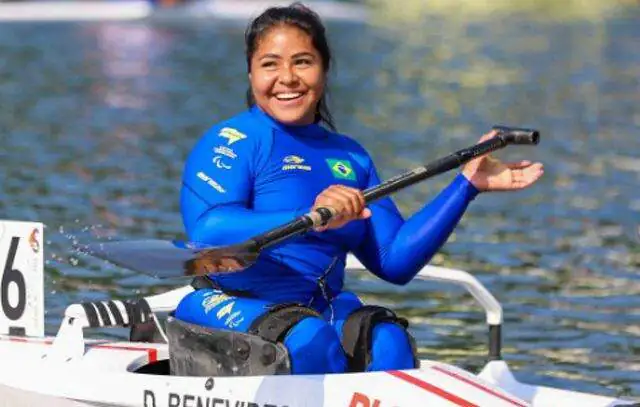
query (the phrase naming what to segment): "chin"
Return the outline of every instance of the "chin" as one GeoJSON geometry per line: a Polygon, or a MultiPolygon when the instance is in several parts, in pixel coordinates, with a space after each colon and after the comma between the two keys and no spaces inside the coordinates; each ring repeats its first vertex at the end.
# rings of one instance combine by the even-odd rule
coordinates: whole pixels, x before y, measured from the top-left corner
{"type": "Polygon", "coordinates": [[[315,115],[311,116],[311,119],[309,119],[310,115],[304,111],[297,112],[285,111],[279,111],[277,110],[272,112],[273,118],[282,123],[288,125],[305,125],[312,124],[314,120],[313,119],[315,115]]]}

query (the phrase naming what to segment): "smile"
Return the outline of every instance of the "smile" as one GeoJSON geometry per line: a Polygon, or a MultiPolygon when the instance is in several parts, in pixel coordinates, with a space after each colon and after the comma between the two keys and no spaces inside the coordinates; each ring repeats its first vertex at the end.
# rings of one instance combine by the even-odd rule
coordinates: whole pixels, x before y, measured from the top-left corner
{"type": "Polygon", "coordinates": [[[275,98],[278,100],[283,101],[289,101],[297,99],[305,95],[301,92],[288,92],[286,93],[281,93],[275,94],[275,98]]]}

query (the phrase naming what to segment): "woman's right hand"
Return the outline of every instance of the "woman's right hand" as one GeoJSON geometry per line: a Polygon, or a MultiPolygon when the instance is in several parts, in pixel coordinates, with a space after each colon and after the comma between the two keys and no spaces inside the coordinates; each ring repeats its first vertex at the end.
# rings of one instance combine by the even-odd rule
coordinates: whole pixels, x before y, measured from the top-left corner
{"type": "Polygon", "coordinates": [[[337,184],[329,187],[320,193],[316,198],[312,210],[323,207],[333,209],[336,214],[327,225],[315,228],[316,231],[323,231],[329,229],[336,229],[341,227],[353,220],[366,219],[370,217],[371,213],[370,209],[366,208],[364,196],[361,190],[337,184]]]}

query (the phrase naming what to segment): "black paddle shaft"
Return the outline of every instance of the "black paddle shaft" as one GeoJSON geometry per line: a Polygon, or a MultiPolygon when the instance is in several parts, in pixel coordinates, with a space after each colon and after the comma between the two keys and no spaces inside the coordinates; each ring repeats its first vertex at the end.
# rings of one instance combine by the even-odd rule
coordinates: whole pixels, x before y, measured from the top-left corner
{"type": "MultiPolygon", "coordinates": [[[[518,128],[503,126],[494,126],[493,130],[499,132],[496,136],[486,141],[458,151],[424,166],[419,167],[394,177],[374,187],[368,189],[363,192],[366,203],[370,203],[406,187],[458,167],[480,156],[502,148],[510,144],[523,145],[535,145],[539,143],[540,135],[539,131],[532,129],[518,128]]],[[[329,208],[318,208],[282,226],[255,237],[246,242],[246,246],[258,251],[288,238],[304,233],[317,226],[325,225],[335,215],[329,208]]]]}
{"type": "MultiPolygon", "coordinates": [[[[179,242],[155,240],[107,242],[100,242],[87,245],[84,251],[119,266],[133,270],[159,278],[172,278],[199,275],[238,272],[254,263],[262,249],[306,232],[315,227],[325,225],[334,215],[334,210],[329,208],[318,208],[286,224],[241,243],[228,246],[199,248],[179,242]]],[[[369,203],[413,184],[457,167],[479,156],[501,148],[510,144],[537,144],[540,136],[536,130],[502,127],[493,127],[498,133],[496,137],[445,157],[425,166],[418,168],[390,179],[377,186],[364,191],[365,201],[369,203]]]]}

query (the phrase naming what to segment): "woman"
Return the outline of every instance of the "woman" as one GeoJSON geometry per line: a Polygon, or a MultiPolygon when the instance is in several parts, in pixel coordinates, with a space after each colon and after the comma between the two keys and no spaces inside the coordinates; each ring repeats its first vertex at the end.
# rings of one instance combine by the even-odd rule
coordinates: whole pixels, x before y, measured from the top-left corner
{"type": "MultiPolygon", "coordinates": [[[[356,141],[337,133],[325,101],[327,76],[331,63],[331,55],[323,26],[317,15],[299,3],[286,7],[269,8],[249,25],[245,37],[249,83],[248,102],[249,110],[215,126],[206,133],[191,153],[185,167],[181,197],[181,208],[187,233],[192,241],[215,245],[236,243],[283,224],[313,208],[331,207],[339,214],[325,227],[263,252],[255,264],[242,272],[211,277],[214,287],[197,290],[183,299],[176,311],[179,320],[210,327],[260,333],[264,324],[285,324],[278,336],[289,352],[292,373],[325,373],[413,368],[417,362],[413,345],[404,321],[382,307],[364,306],[355,294],[343,290],[346,253],[351,252],[372,272],[384,280],[396,284],[407,284],[446,241],[471,200],[481,191],[516,190],[532,185],[543,173],[541,164],[526,162],[507,165],[486,156],[470,162],[445,190],[431,202],[405,221],[390,199],[383,199],[365,207],[362,190],[378,184],[380,180],[367,152],[356,141]]],[[[491,132],[480,140],[492,137],[491,132]]]]}

